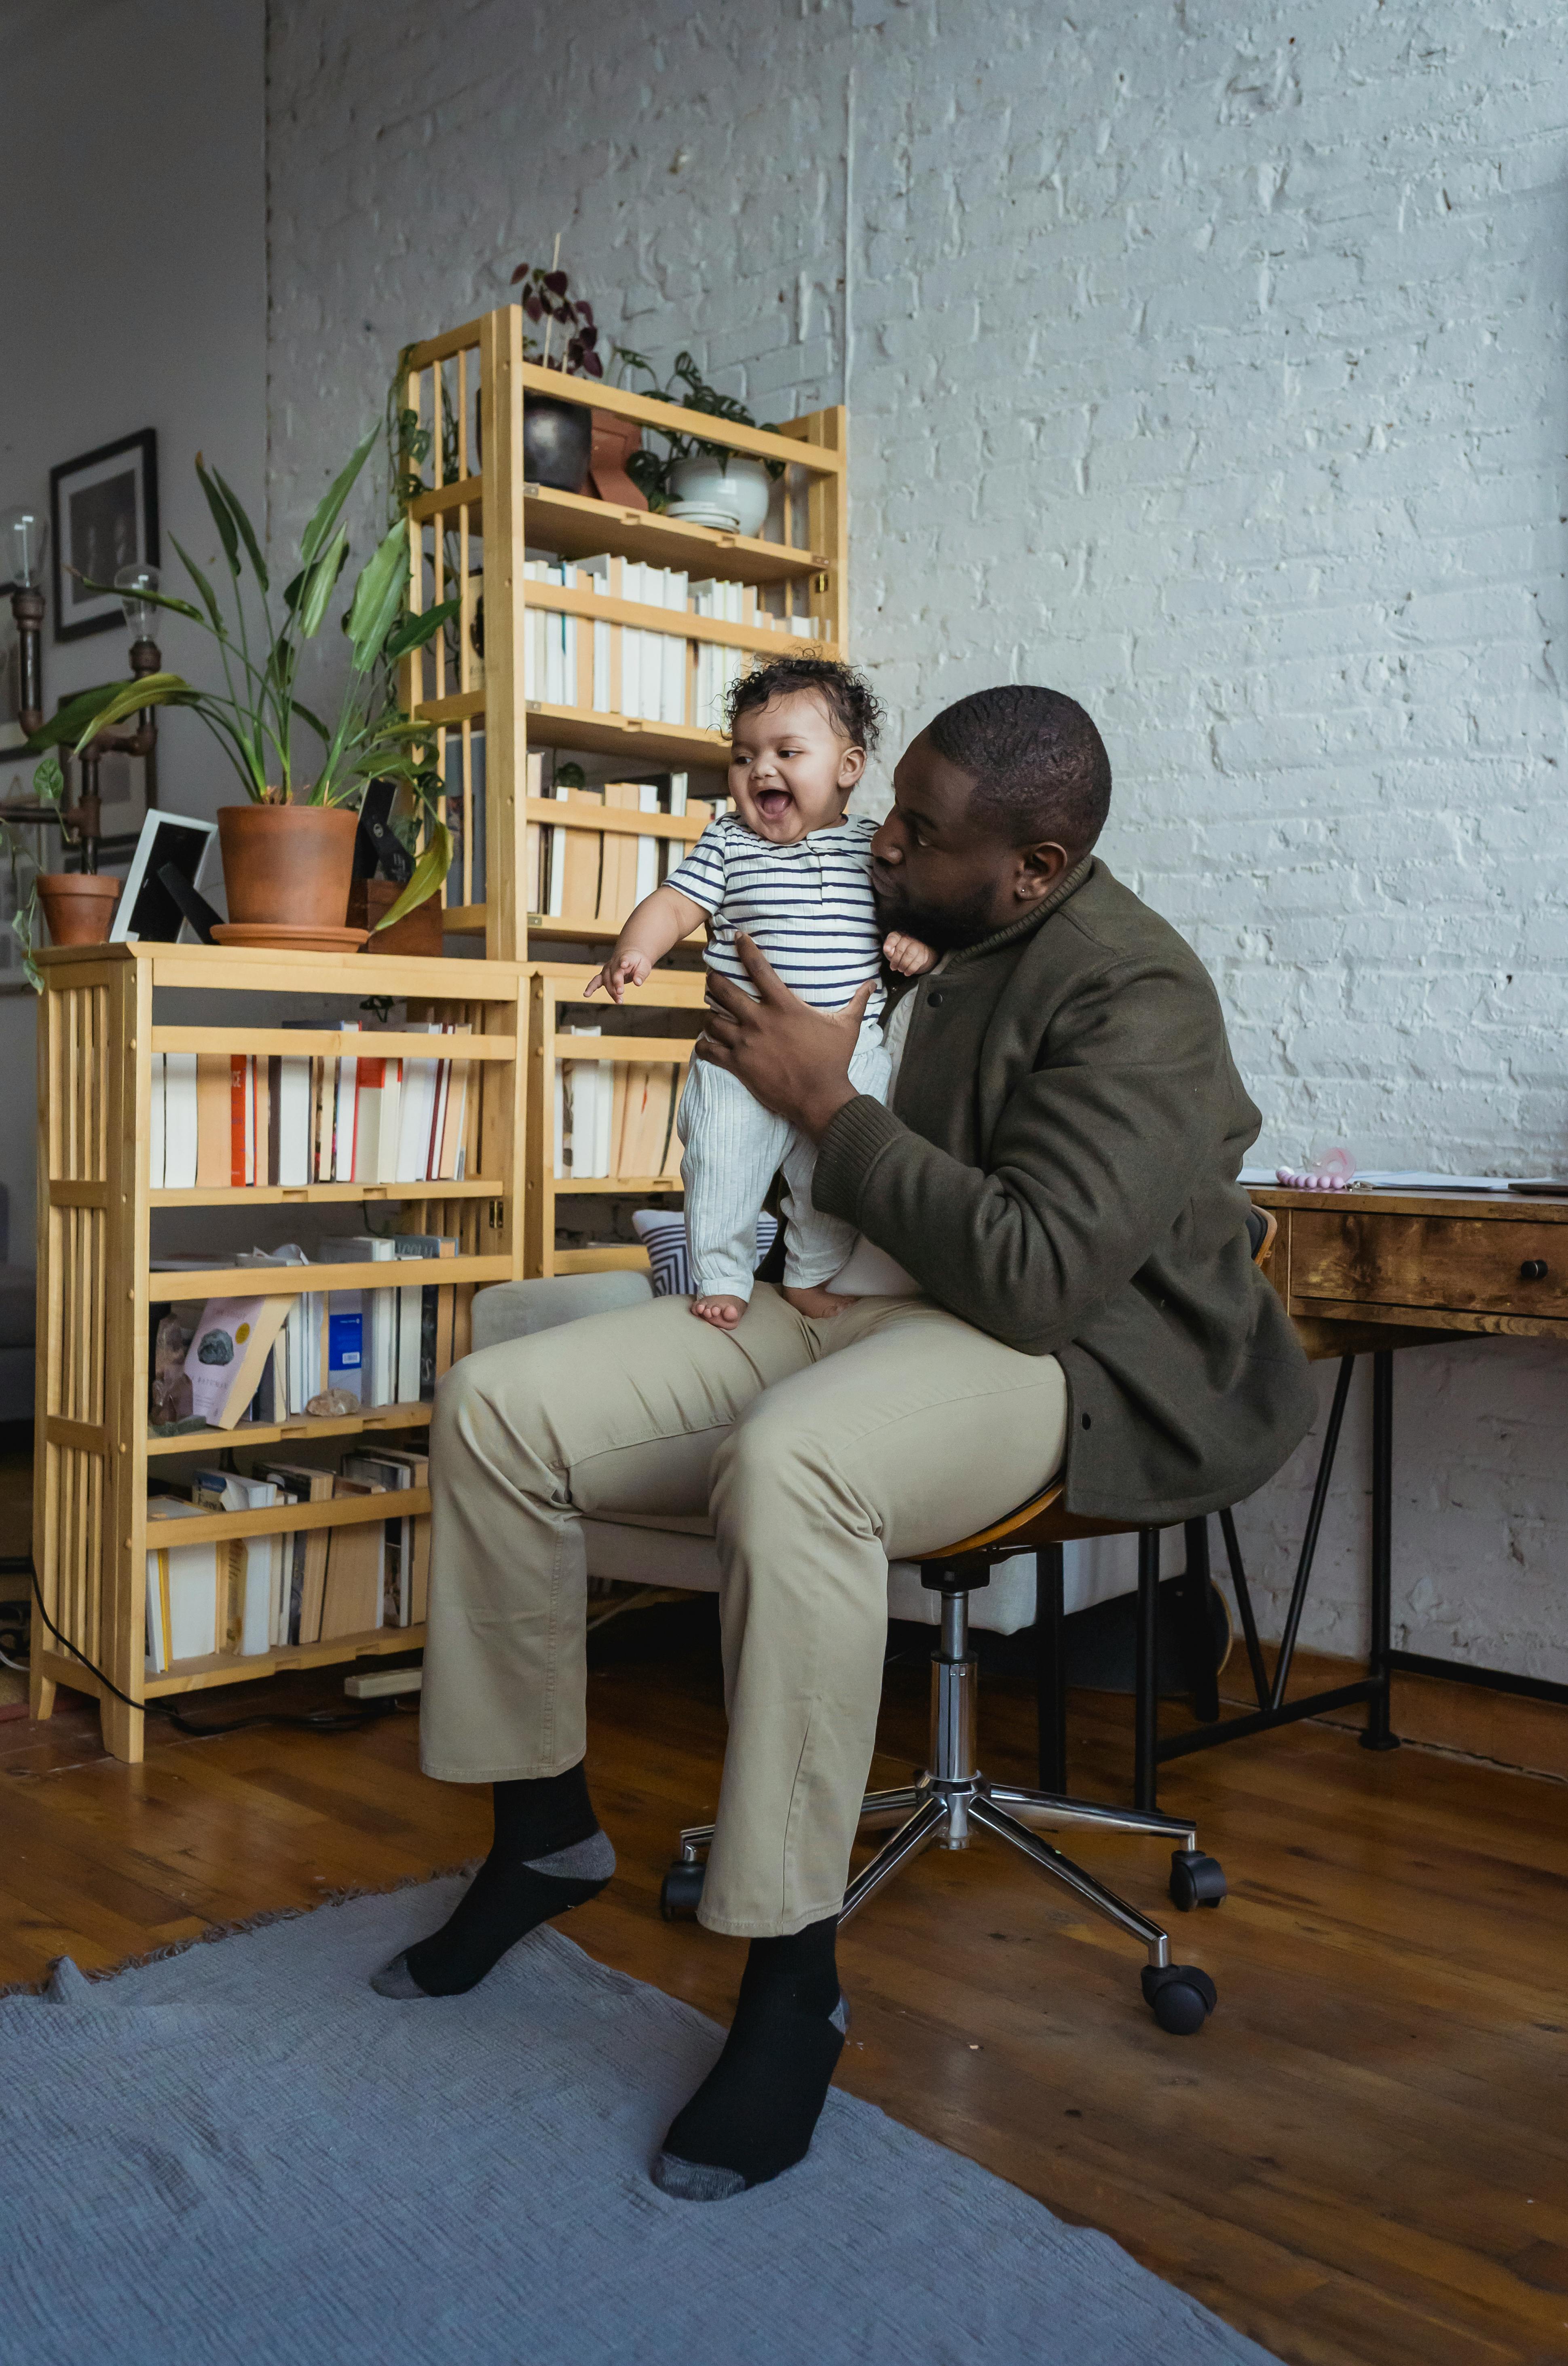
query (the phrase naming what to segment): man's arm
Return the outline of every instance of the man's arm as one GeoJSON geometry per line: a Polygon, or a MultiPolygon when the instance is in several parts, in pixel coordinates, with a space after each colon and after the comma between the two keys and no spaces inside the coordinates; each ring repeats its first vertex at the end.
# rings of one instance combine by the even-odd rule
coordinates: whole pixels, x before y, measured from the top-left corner
{"type": "Polygon", "coordinates": [[[1228,1091],[1223,1022],[1208,983],[1157,958],[1122,964],[1089,983],[1057,1017],[1037,1066],[1019,1080],[997,1124],[986,1170],[941,1151],[873,1098],[859,1095],[841,1103],[822,1130],[812,1197],[820,1209],[851,1221],[909,1271],[936,1301],[1002,1342],[1032,1355],[1056,1352],[1141,1269],[1215,1160],[1225,1128],[1216,1120],[1215,1093],[1228,1091]]]}

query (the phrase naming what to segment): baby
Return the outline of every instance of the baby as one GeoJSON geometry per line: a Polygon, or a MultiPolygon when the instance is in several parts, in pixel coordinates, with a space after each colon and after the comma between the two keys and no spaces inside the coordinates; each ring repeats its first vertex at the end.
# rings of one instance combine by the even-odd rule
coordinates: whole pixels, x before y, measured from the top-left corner
{"type": "MultiPolygon", "coordinates": [[[[665,884],[636,907],[587,993],[600,986],[618,1002],[703,920],[709,924],[708,968],[756,994],[734,946],[737,933],[751,937],[791,991],[819,1010],[838,1011],[868,979],[876,982],[848,1071],[857,1091],[883,1098],[890,1063],[881,1031],[880,957],[906,975],[932,967],[935,954],[910,936],[879,934],[872,903],[868,856],[875,823],[846,817],[846,806],[876,742],[879,709],[869,685],[848,666],[801,655],[761,666],[734,684],[728,702],[732,745],[727,790],[738,811],[713,821],[665,884]]],[[[786,1247],[784,1296],[805,1314],[830,1315],[848,1302],[823,1287],[843,1266],[857,1235],[853,1225],[815,1210],[811,1197],[815,1145],[786,1121],[766,1110],[728,1071],[694,1057],[678,1114],[694,1293],[691,1313],[726,1331],[739,1323],[752,1293],[757,1214],[775,1172],[783,1172],[786,1247]]]]}

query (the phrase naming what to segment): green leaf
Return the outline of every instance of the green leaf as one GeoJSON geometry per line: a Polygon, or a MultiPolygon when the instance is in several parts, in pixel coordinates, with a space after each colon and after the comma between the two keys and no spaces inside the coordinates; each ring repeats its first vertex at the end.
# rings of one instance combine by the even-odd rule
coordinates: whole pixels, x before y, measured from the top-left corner
{"type": "Polygon", "coordinates": [[[322,548],[337,522],[350,492],[375,442],[378,430],[373,427],[366,434],[338,478],[333,482],[307,526],[300,546],[301,559],[308,566],[322,548]]]}
{"type": "Polygon", "coordinates": [[[295,700],[292,704],[292,710],[319,738],[325,744],[330,740],[331,734],[328,727],[310,710],[301,702],[295,700]]]}
{"type": "Polygon", "coordinates": [[[261,591],[265,594],[270,589],[268,573],[251,522],[243,506],[216,468],[211,473],[231,513],[252,562],[261,591]]]}
{"type": "Polygon", "coordinates": [[[35,800],[59,806],[64,802],[65,783],[63,772],[57,757],[50,755],[43,758],[35,767],[32,783],[35,800]]]}
{"type": "Polygon", "coordinates": [[[99,732],[111,727],[128,715],[147,707],[173,704],[199,704],[203,695],[181,677],[166,671],[140,677],[119,687],[81,731],[75,744],[77,753],[99,732]]]}
{"type": "Polygon", "coordinates": [[[231,574],[237,580],[240,573],[238,556],[239,546],[237,530],[225,501],[207,471],[200,452],[196,456],[196,470],[216,525],[231,574]]]}
{"type": "Polygon", "coordinates": [[[346,530],[341,528],[312,564],[300,597],[297,617],[300,633],[304,638],[313,638],[320,627],[331,592],[348,555],[348,537],[346,530]]]}
{"type": "Polygon", "coordinates": [[[222,618],[212,587],[205,574],[176,538],[171,534],[170,539],[196,586],[207,611],[210,628],[221,637],[226,637],[222,618]]]}
{"type": "Polygon", "coordinates": [[[28,738],[27,746],[29,752],[69,744],[74,746],[85,724],[95,722],[106,707],[128,686],[122,682],[113,682],[75,694],[28,738]]]}
{"type": "MultiPolygon", "coordinates": [[[[139,586],[135,597],[173,612],[196,623],[206,623],[201,611],[188,602],[139,586]]],[[[84,588],[121,598],[125,597],[122,587],[102,584],[88,577],[83,575],[80,579],[84,588]]]]}
{"type": "Polygon", "coordinates": [[[420,614],[410,614],[389,635],[384,655],[393,662],[426,645],[450,618],[460,613],[463,597],[457,595],[420,614]]]}
{"type": "Polygon", "coordinates": [[[452,837],[444,823],[432,823],[431,835],[404,889],[375,927],[375,933],[395,924],[439,891],[451,867],[453,850],[452,837]]]}
{"type": "Polygon", "coordinates": [[[355,589],[347,623],[356,671],[368,672],[379,656],[403,601],[409,548],[408,525],[401,520],[388,533],[362,572],[355,589]]]}

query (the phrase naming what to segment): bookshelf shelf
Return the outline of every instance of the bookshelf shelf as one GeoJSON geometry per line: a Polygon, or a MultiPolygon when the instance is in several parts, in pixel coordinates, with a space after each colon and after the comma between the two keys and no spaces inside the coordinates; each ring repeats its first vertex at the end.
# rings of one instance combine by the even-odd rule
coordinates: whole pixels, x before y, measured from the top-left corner
{"type": "Polygon", "coordinates": [[[503,1186],[495,1177],[455,1181],[452,1179],[379,1183],[353,1182],[296,1186],[261,1185],[203,1189],[157,1188],[148,1192],[151,1207],[241,1207],[303,1202],[308,1204],[352,1204],[425,1199],[479,1200],[501,1196],[503,1186]]]}
{"type": "MultiPolygon", "coordinates": [[[[605,553],[693,574],[767,586],[821,575],[830,563],[826,554],[778,542],[702,526],[657,513],[629,509],[594,498],[530,484],[524,486],[524,528],[529,546],[547,546],[564,557],[584,558],[605,553]]],[[[483,519],[483,479],[471,477],[417,496],[409,504],[409,516],[421,524],[467,509],[473,521],[483,519]]]]}
{"type": "Polygon", "coordinates": [[[429,1425],[431,1411],[429,1403],[381,1406],[356,1416],[305,1417],[276,1425],[243,1423],[231,1431],[210,1429],[161,1436],[148,1436],[144,1449],[150,1459],[176,1455],[209,1454],[222,1447],[299,1444],[323,1437],[376,1434],[429,1425]]]}
{"type": "MultiPolygon", "coordinates": [[[[173,1663],[162,1674],[147,1676],[143,1697],[151,1698],[273,1675],[293,1670],[319,1667],[364,1656],[380,1656],[422,1649],[426,1634],[423,1623],[404,1628],[380,1628],[331,1638],[314,1645],[274,1647],[266,1652],[250,1655],[214,1654],[173,1663]]],[[[71,1683],[70,1663],[62,1660],[60,1681],[71,1683]]]]}
{"type": "Polygon", "coordinates": [[[39,1034],[39,1326],[41,1400],[36,1446],[34,1554],[43,1607],[68,1641],[33,1653],[33,1714],[47,1717],[61,1682],[97,1696],[106,1748],[129,1762],[142,1756],[143,1701],[173,1693],[420,1646],[420,1626],[365,1629],[244,1656],[218,1653],[151,1675],[147,1663],[146,1594],[148,1550],[425,1519],[431,1499],[423,1487],[150,1521],[149,1480],[178,1458],[208,1463],[228,1449],[274,1448],[329,1467],[305,1449],[321,1440],[359,1441],[369,1453],[398,1434],[428,1430],[430,1404],[400,1403],[324,1421],[306,1417],[151,1437],[147,1426],[149,1336],[156,1309],[178,1300],[451,1285],[455,1291],[454,1355],[465,1352],[473,1288],[521,1276],[527,975],[518,963],[281,953],[142,942],[43,952],[39,1034]],[[461,1142],[470,1181],[171,1189],[151,1185],[153,1059],[163,1053],[227,1051],[270,1055],[447,1057],[470,1063],[461,1142]],[[218,1265],[153,1273],[152,1213],[197,1207],[276,1206],[296,1200],[329,1211],[366,1200],[406,1201],[403,1228],[456,1239],[457,1256],[260,1268],[218,1265]],[[355,1015],[370,991],[409,1006],[409,1020],[447,1020],[470,1031],[442,1038],[393,1029],[342,1033],[330,1019],[355,1015]],[[245,1024],[246,996],[319,997],[328,1007],[305,1029],[245,1024]],[[158,1003],[167,988],[198,990],[225,1020],[197,1027],[165,1024],[158,1003]]]}

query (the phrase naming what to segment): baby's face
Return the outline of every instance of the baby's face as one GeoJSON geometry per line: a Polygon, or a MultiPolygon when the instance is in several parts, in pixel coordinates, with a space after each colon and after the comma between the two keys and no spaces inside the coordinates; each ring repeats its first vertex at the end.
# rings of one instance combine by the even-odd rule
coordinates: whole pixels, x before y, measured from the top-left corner
{"type": "Polygon", "coordinates": [[[811,691],[781,697],[739,716],[734,727],[727,788],[745,826],[760,838],[780,845],[794,842],[813,830],[836,825],[842,818],[850,791],[864,769],[865,750],[847,742],[837,731],[823,704],[811,691]]]}

